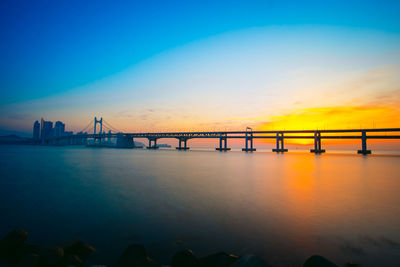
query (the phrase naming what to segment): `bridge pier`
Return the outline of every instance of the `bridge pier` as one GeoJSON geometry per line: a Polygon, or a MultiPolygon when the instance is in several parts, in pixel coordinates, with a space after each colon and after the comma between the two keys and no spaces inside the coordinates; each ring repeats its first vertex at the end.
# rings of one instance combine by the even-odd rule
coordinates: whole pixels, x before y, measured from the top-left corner
{"type": "Polygon", "coordinates": [[[147,148],[148,149],[158,149],[159,147],[157,145],[157,138],[148,138],[149,142],[149,144],[147,148]],[[152,142],[153,140],[154,144],[152,146],[152,142]]]}
{"type": "Polygon", "coordinates": [[[325,151],[325,149],[322,149],[321,146],[321,133],[319,132],[315,132],[314,135],[314,149],[311,149],[310,152],[313,153],[317,154],[324,153],[325,151]]]}
{"type": "Polygon", "coordinates": [[[190,148],[188,147],[187,146],[187,138],[179,138],[179,146],[175,148],[177,149],[180,150],[187,150],[190,148]],[[182,141],[184,144],[183,148],[182,146],[182,141]]]}
{"type": "Polygon", "coordinates": [[[246,131],[245,144],[245,148],[242,148],[242,151],[249,152],[257,151],[256,150],[256,148],[253,148],[253,132],[252,134],[251,132],[249,137],[246,131]],[[249,148],[249,144],[250,142],[250,146],[249,148]]]}
{"type": "Polygon", "coordinates": [[[219,147],[215,149],[218,151],[226,151],[231,150],[231,148],[227,148],[227,138],[225,137],[221,137],[219,141],[219,147]]]}
{"type": "Polygon", "coordinates": [[[279,133],[276,134],[276,148],[271,150],[274,152],[286,152],[289,150],[284,148],[284,135],[285,134],[277,132],[279,133]]]}
{"type": "Polygon", "coordinates": [[[117,135],[117,138],[115,147],[120,148],[134,148],[135,146],[133,138],[129,136],[125,135],[121,133],[117,135]]]}
{"type": "Polygon", "coordinates": [[[362,137],[361,135],[362,145],[362,149],[357,151],[358,154],[362,154],[364,155],[371,154],[371,150],[367,150],[367,142],[366,131],[362,131],[362,137]]]}

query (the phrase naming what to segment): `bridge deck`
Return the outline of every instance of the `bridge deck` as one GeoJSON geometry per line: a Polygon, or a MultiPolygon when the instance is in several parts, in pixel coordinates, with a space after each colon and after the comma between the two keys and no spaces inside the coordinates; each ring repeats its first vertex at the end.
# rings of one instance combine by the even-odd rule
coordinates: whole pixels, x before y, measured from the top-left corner
{"type": "MultiPolygon", "coordinates": [[[[245,146],[242,150],[248,152],[257,151],[253,146],[253,139],[276,139],[276,148],[272,150],[275,152],[286,152],[289,150],[284,148],[284,139],[314,139],[314,148],[309,151],[318,154],[326,152],[321,147],[321,139],[360,139],[362,143],[362,149],[357,153],[366,155],[372,153],[367,148],[367,139],[400,139],[400,128],[382,128],[378,129],[349,129],[327,130],[294,130],[272,131],[228,131],[206,132],[178,132],[156,133],[124,133],[82,134],[53,138],[50,140],[56,142],[61,139],[78,140],[84,140],[91,138],[100,140],[106,138],[117,137],[117,142],[122,139],[122,143],[133,144],[133,138],[147,138],[149,142],[148,150],[158,148],[157,143],[157,139],[164,138],[174,138],[179,140],[179,150],[187,150],[187,140],[198,138],[220,138],[219,151],[228,151],[227,142],[228,139],[245,139],[245,146]]],[[[130,148],[134,146],[128,145],[130,148]]]]}
{"type": "Polygon", "coordinates": [[[321,139],[358,139],[362,138],[362,133],[375,133],[374,135],[366,135],[366,138],[371,139],[400,139],[400,134],[394,134],[400,132],[400,128],[381,128],[379,129],[348,129],[326,130],[293,130],[271,131],[226,131],[204,132],[185,132],[135,133],[87,134],[78,134],[70,136],[65,136],[54,138],[53,139],[84,138],[97,138],[116,137],[120,135],[132,138],[148,138],[152,139],[169,138],[185,139],[200,138],[234,138],[245,139],[247,137],[258,139],[273,139],[277,137],[277,134],[281,134],[284,139],[309,139],[315,138],[315,133],[319,133],[321,139]],[[382,133],[385,132],[385,135],[377,135],[376,133],[382,133]],[[302,134],[300,135],[294,135],[296,134],[302,134]]]}

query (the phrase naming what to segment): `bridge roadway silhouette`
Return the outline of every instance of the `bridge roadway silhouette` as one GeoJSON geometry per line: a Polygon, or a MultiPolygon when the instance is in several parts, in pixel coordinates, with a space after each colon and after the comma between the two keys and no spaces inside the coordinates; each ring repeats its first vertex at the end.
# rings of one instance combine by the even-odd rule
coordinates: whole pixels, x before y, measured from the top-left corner
{"type": "Polygon", "coordinates": [[[294,130],[272,131],[253,131],[249,128],[244,131],[221,131],[199,132],[180,132],[136,133],[110,133],[78,134],[70,136],[60,137],[57,139],[70,138],[91,138],[95,140],[101,140],[107,138],[116,137],[124,140],[129,144],[134,143],[133,138],[144,138],[148,139],[148,144],[147,149],[158,149],[157,140],[164,138],[173,138],[179,141],[177,149],[182,150],[188,150],[187,141],[191,139],[208,138],[212,138],[219,139],[219,146],[215,150],[222,151],[227,151],[231,149],[227,146],[228,139],[243,139],[245,142],[245,146],[241,151],[251,152],[256,150],[253,144],[254,139],[276,139],[276,147],[271,151],[276,152],[286,152],[289,150],[284,147],[284,140],[289,139],[314,139],[314,145],[310,152],[318,154],[326,152],[322,147],[322,139],[359,139],[361,142],[361,148],[357,153],[366,155],[372,153],[367,148],[367,139],[378,139],[382,140],[391,139],[400,139],[400,128],[355,129],[319,130],[294,130]]]}

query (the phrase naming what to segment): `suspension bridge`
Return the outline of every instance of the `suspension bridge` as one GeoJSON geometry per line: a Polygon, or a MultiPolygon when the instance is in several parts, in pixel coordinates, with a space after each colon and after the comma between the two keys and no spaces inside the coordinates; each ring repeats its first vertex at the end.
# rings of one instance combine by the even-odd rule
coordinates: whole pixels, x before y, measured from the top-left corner
{"type": "Polygon", "coordinates": [[[271,151],[279,153],[288,152],[288,150],[285,146],[285,140],[292,139],[310,139],[315,142],[309,152],[319,154],[326,152],[322,147],[322,140],[337,139],[360,140],[361,146],[357,153],[365,155],[370,154],[372,151],[367,149],[367,140],[381,140],[400,139],[400,128],[353,129],[321,130],[294,130],[272,131],[254,131],[248,126],[245,131],[228,131],[194,132],[180,132],[140,133],[124,133],[111,125],[102,118],[98,119],[95,117],[86,127],[76,134],[68,136],[64,136],[52,138],[52,142],[57,142],[63,139],[68,139],[70,143],[81,144],[87,144],[87,140],[91,140],[96,144],[100,146],[103,141],[116,137],[116,147],[129,148],[135,148],[134,138],[141,138],[148,139],[148,144],[147,149],[158,149],[157,140],[164,138],[178,139],[178,145],[175,149],[182,150],[189,150],[187,144],[190,139],[211,138],[219,140],[219,145],[215,150],[222,151],[229,151],[228,142],[229,139],[244,139],[244,147],[241,151],[250,152],[256,151],[253,141],[261,139],[275,139],[276,143],[276,147],[271,151]]]}

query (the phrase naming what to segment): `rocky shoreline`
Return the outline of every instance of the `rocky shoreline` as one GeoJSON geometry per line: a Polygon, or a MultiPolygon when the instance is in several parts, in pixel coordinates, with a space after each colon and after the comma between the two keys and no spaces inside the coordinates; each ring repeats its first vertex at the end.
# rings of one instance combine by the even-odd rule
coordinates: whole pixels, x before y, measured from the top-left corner
{"type": "MultiPolygon", "coordinates": [[[[90,265],[86,262],[90,255],[96,251],[93,247],[76,238],[67,241],[57,246],[43,246],[26,242],[29,233],[23,229],[16,229],[7,234],[0,242],[0,267],[64,267],[71,266],[81,267],[85,266],[98,267],[104,267],[107,265],[90,265]]],[[[273,267],[265,262],[262,258],[254,255],[248,255],[238,256],[222,252],[216,253],[205,257],[199,258],[190,250],[184,250],[174,254],[169,265],[159,264],[148,256],[144,247],[137,244],[129,245],[114,265],[109,265],[109,267],[159,267],[163,266],[180,267],[273,267]]],[[[314,255],[307,259],[302,266],[305,267],[337,267],[338,265],[319,255],[314,255]]],[[[347,263],[345,267],[355,267],[361,265],[353,263],[347,263]]]]}

